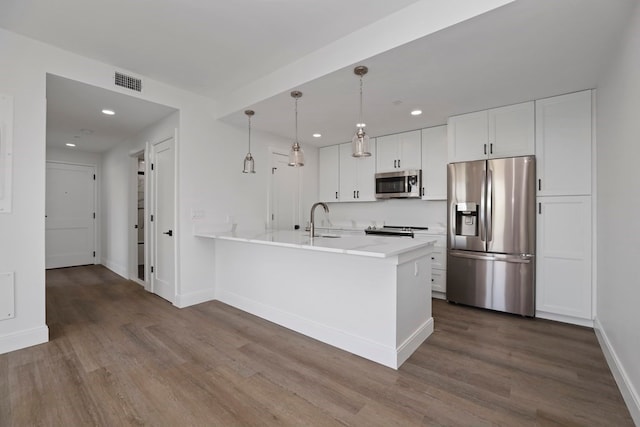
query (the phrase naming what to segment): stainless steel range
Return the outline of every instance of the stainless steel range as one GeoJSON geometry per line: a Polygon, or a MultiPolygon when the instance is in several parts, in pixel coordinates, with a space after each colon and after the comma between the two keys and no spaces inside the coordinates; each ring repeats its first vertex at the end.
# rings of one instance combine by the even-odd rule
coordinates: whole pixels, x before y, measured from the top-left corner
{"type": "Polygon", "coordinates": [[[422,227],[400,226],[384,226],[380,228],[372,227],[371,226],[364,230],[366,234],[391,236],[408,237],[414,238],[416,233],[428,231],[428,227],[422,227]]]}

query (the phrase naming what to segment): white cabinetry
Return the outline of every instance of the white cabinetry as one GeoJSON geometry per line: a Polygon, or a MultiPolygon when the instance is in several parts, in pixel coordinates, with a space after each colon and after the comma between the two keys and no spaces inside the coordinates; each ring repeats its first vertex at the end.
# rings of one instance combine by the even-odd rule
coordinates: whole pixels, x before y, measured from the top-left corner
{"type": "Polygon", "coordinates": [[[448,123],[448,162],[457,162],[495,158],[529,155],[534,154],[535,148],[534,102],[529,102],[450,117],[448,123]]]}
{"type": "Polygon", "coordinates": [[[375,173],[376,145],[373,141],[371,144],[371,157],[354,158],[352,155],[351,143],[339,144],[339,201],[375,201],[375,173]]]}
{"type": "Polygon", "coordinates": [[[433,298],[446,299],[446,236],[442,235],[428,235],[427,237],[431,240],[435,239],[436,241],[433,252],[431,255],[432,269],[431,274],[432,296],[433,298]]]}
{"type": "Polygon", "coordinates": [[[446,200],[447,196],[447,125],[423,129],[422,130],[422,200],[446,200]]]}
{"type": "Polygon", "coordinates": [[[413,131],[379,137],[376,139],[377,153],[377,161],[376,159],[377,172],[389,172],[401,170],[406,170],[421,169],[421,134],[420,130],[413,131]]]}
{"type": "Polygon", "coordinates": [[[536,101],[536,151],[538,186],[538,198],[536,292],[536,316],[593,327],[592,240],[593,233],[592,218],[591,175],[592,125],[591,90],[536,101]]]}
{"type": "Polygon", "coordinates": [[[592,112],[591,101],[591,90],[574,93],[536,101],[536,152],[537,162],[538,196],[573,195],[591,195],[592,112]]]}
{"type": "Polygon", "coordinates": [[[319,200],[325,202],[334,202],[339,201],[339,145],[334,145],[332,146],[323,147],[319,149],[319,200]]]}
{"type": "Polygon", "coordinates": [[[592,314],[591,253],[591,196],[558,196],[538,198],[537,245],[537,285],[536,310],[539,317],[561,320],[591,326],[592,314]],[[568,316],[569,318],[553,316],[555,315],[568,316]]]}

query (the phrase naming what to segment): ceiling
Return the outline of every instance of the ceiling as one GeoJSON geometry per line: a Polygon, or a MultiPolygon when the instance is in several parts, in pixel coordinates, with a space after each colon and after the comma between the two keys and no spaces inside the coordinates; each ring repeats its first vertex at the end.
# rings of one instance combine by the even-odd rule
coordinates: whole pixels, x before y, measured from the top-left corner
{"type": "MultiPolygon", "coordinates": [[[[19,33],[163,82],[214,98],[230,92],[418,0],[240,0],[236,1],[170,0],[139,1],[117,0],[106,2],[79,0],[1,0],[0,5],[0,27],[19,33]]],[[[364,79],[364,117],[369,135],[376,136],[446,123],[447,116],[595,87],[613,44],[617,43],[636,0],[517,0],[512,3],[361,62],[370,68],[364,79]],[[416,118],[408,114],[415,107],[424,112],[416,118]]],[[[47,87],[48,109],[48,139],[56,145],[74,139],[120,141],[127,138],[121,131],[136,132],[175,110],[131,97],[49,75],[47,87]],[[108,118],[91,115],[108,102],[127,112],[108,118]],[[133,123],[117,123],[124,118],[133,123]]],[[[358,117],[358,78],[352,73],[354,64],[294,88],[305,93],[299,101],[299,136],[302,144],[328,145],[350,140],[358,117]],[[315,131],[324,135],[319,139],[310,137],[315,131]]],[[[240,109],[222,119],[230,124],[246,127],[245,108],[256,110],[251,127],[290,139],[294,138],[293,101],[288,91],[240,109]]],[[[98,151],[105,149],[90,144],[84,149],[98,151]]]]}
{"type": "Polygon", "coordinates": [[[58,148],[65,148],[65,144],[70,143],[76,144],[75,150],[98,152],[106,151],[133,136],[143,129],[176,111],[174,108],[169,107],[53,75],[49,74],[46,81],[47,107],[47,147],[58,148]],[[102,109],[110,109],[116,113],[110,116],[102,113],[102,109]]]}

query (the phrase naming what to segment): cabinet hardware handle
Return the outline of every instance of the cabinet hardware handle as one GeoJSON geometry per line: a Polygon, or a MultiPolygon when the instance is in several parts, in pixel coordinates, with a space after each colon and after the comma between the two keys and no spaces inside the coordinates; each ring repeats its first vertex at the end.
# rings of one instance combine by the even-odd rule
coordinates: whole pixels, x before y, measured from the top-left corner
{"type": "Polygon", "coordinates": [[[353,197],[355,200],[356,196],[356,192],[354,189],[353,193],[353,197]]]}
{"type": "Polygon", "coordinates": [[[398,168],[402,167],[401,166],[401,161],[402,160],[398,159],[398,168]]]}
{"type": "Polygon", "coordinates": [[[538,190],[541,191],[541,179],[538,179],[538,190]]]}
{"type": "Polygon", "coordinates": [[[484,153],[486,156],[487,152],[487,144],[484,144],[484,153]]]}
{"type": "Polygon", "coordinates": [[[359,190],[357,190],[357,197],[359,200],[359,190]]]}
{"type": "Polygon", "coordinates": [[[336,190],[335,194],[335,198],[338,199],[338,193],[336,190]]]}
{"type": "Polygon", "coordinates": [[[541,204],[539,201],[538,206],[538,212],[539,214],[543,213],[541,211],[541,204]]]}
{"type": "Polygon", "coordinates": [[[493,143],[490,143],[490,154],[493,154],[493,143]]]}
{"type": "Polygon", "coordinates": [[[422,187],[422,192],[421,196],[425,196],[426,192],[425,191],[425,187],[422,187]]]}
{"type": "Polygon", "coordinates": [[[397,166],[397,160],[394,160],[394,168],[398,167],[397,166]]]}

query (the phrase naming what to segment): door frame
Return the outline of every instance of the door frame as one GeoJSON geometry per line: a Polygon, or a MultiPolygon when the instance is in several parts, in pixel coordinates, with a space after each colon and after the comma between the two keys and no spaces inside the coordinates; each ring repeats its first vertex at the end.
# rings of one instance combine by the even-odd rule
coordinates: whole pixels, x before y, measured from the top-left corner
{"type": "Polygon", "coordinates": [[[149,274],[148,232],[148,221],[149,169],[149,142],[146,142],[144,148],[130,152],[131,171],[129,204],[130,208],[129,217],[129,265],[128,278],[144,287],[145,290],[150,291],[149,274]],[[144,155],[145,163],[144,212],[145,212],[144,223],[144,239],[145,243],[144,252],[144,259],[145,263],[144,270],[144,280],[139,279],[137,269],[138,265],[137,248],[138,243],[137,230],[135,226],[138,221],[134,212],[137,208],[138,174],[138,159],[140,155],[144,155]]]}
{"type": "Polygon", "coordinates": [[[173,250],[174,254],[173,259],[174,268],[173,281],[174,290],[171,302],[174,306],[179,306],[178,301],[180,297],[179,275],[179,247],[178,240],[181,236],[180,221],[178,205],[179,183],[179,172],[178,167],[179,163],[178,144],[178,129],[174,128],[173,135],[166,135],[146,144],[145,153],[145,173],[150,172],[146,175],[145,186],[145,207],[146,211],[145,220],[145,270],[150,274],[144,278],[146,283],[145,289],[151,293],[155,293],[155,273],[150,272],[151,267],[155,260],[156,246],[155,231],[156,222],[151,222],[151,215],[156,215],[154,209],[155,203],[154,190],[156,183],[156,179],[155,174],[151,173],[151,165],[155,163],[155,148],[157,145],[167,141],[173,138],[174,167],[173,222],[175,237],[173,240],[173,250]]]}
{"type": "MultiPolygon", "coordinates": [[[[275,155],[281,155],[288,158],[289,154],[288,149],[269,147],[267,149],[269,160],[269,177],[267,191],[267,204],[266,202],[267,209],[265,215],[266,223],[269,230],[273,229],[272,213],[273,209],[273,188],[274,182],[272,168],[275,167],[273,160],[275,155]]],[[[303,223],[302,208],[302,201],[303,167],[297,167],[298,172],[297,205],[296,220],[302,228],[304,227],[303,223]]]]}
{"type": "MultiPolygon", "coordinates": [[[[93,241],[94,246],[93,249],[96,255],[93,264],[96,265],[101,263],[101,242],[100,238],[101,232],[101,217],[99,207],[100,195],[99,193],[100,189],[99,180],[100,178],[98,165],[94,164],[85,163],[54,160],[45,160],[45,178],[46,176],[46,164],[49,163],[70,165],[74,166],[91,167],[93,170],[95,177],[93,184],[94,189],[93,194],[93,208],[96,215],[94,220],[93,241]]],[[[45,208],[46,206],[46,190],[45,192],[45,208]]],[[[45,226],[45,236],[46,234],[46,224],[45,226]]]]}

